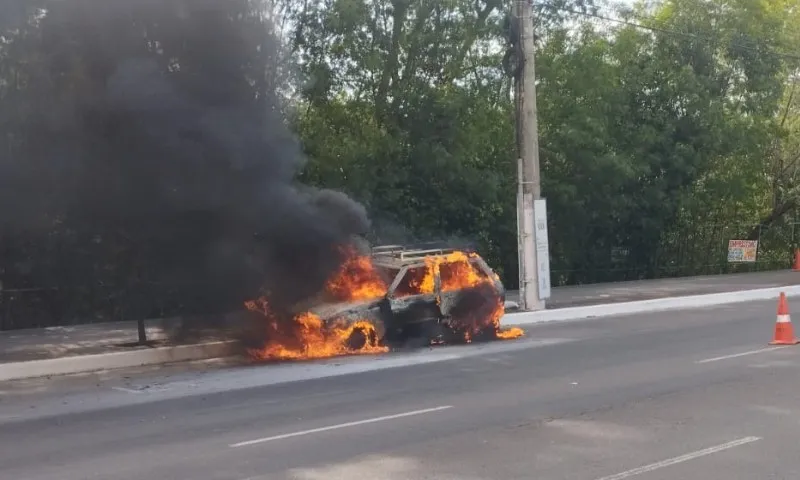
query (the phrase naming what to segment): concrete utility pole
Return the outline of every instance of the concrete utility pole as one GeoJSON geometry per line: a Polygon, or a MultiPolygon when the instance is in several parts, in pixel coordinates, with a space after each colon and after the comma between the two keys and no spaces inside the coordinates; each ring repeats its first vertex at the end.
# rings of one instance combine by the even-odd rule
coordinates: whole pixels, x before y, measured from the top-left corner
{"type": "MultiPolygon", "coordinates": [[[[520,310],[540,310],[545,308],[544,301],[540,297],[538,272],[536,229],[534,225],[534,201],[541,197],[536,95],[535,56],[532,9],[530,0],[514,0],[513,14],[518,33],[517,50],[518,68],[522,69],[516,73],[515,98],[517,110],[518,147],[519,151],[518,176],[519,180],[517,202],[518,224],[518,239],[520,291],[520,310]]],[[[549,277],[546,281],[549,292],[549,277]]]]}

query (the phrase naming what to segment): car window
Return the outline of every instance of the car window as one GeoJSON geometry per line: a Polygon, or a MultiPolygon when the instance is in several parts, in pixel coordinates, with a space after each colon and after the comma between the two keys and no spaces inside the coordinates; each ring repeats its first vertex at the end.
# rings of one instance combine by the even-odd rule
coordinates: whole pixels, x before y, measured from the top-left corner
{"type": "Polygon", "coordinates": [[[390,285],[397,276],[400,270],[396,268],[390,268],[382,266],[378,266],[377,269],[381,277],[383,278],[387,285],[390,285]]]}
{"type": "Polygon", "coordinates": [[[461,261],[455,262],[444,263],[439,266],[442,289],[444,291],[449,291],[472,286],[485,280],[488,278],[487,274],[480,268],[476,261],[461,261]]]}
{"type": "Polygon", "coordinates": [[[472,260],[471,259],[470,264],[475,271],[481,279],[489,279],[490,277],[488,273],[484,270],[481,267],[477,260],[472,260]]]}
{"type": "Polygon", "coordinates": [[[432,281],[425,282],[425,278],[427,270],[425,267],[417,267],[408,269],[394,292],[394,297],[399,298],[426,293],[432,293],[432,281]]]}

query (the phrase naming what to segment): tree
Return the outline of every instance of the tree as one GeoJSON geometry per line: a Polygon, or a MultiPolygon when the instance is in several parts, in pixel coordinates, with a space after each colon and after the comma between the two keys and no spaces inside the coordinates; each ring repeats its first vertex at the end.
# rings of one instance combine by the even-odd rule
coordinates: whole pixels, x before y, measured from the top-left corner
{"type": "MultiPolygon", "coordinates": [[[[298,128],[311,161],[304,177],[311,182],[335,185],[365,201],[376,221],[376,236],[380,240],[396,239],[400,230],[402,239],[459,236],[482,241],[493,261],[499,261],[501,243],[504,251],[513,243],[514,149],[508,81],[502,70],[502,51],[492,44],[502,33],[503,5],[495,0],[483,2],[386,1],[368,2],[341,0],[309,5],[296,16],[297,29],[293,46],[302,65],[304,102],[296,118],[298,128]]],[[[516,266],[514,256],[506,254],[502,266],[516,266]]]]}

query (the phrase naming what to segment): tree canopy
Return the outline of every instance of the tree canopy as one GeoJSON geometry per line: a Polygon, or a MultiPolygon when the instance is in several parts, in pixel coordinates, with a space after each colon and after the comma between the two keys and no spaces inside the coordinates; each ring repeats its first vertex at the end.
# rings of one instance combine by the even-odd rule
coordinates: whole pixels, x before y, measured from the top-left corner
{"type": "MultiPolygon", "coordinates": [[[[797,131],[791,131],[797,97],[792,96],[800,54],[796,49],[799,21],[797,1],[766,2],[674,0],[619,11],[597,4],[574,2],[536,4],[537,70],[543,193],[549,204],[552,266],[555,284],[612,280],[725,269],[723,238],[732,234],[750,238],[794,211],[790,152],[796,152],[797,131]],[[711,224],[724,224],[727,232],[705,232],[711,224]],[[687,237],[699,243],[686,247],[687,237]]],[[[515,282],[516,255],[514,129],[508,42],[514,23],[508,2],[456,2],[339,0],[319,3],[296,16],[293,49],[298,55],[304,89],[296,125],[311,162],[307,181],[334,184],[366,202],[373,211],[415,234],[466,236],[481,242],[510,284],[515,282]]]]}

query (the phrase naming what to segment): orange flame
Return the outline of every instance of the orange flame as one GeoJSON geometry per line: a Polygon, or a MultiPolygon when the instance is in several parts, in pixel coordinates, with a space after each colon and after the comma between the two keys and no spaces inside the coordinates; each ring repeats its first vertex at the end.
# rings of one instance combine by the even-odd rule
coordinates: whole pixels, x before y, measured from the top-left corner
{"type": "Polygon", "coordinates": [[[372,300],[384,296],[387,292],[388,286],[373,264],[370,257],[358,255],[352,248],[345,251],[347,257],[335,276],[327,282],[326,287],[327,292],[338,301],[344,302],[351,301],[372,300]]]}
{"type": "Polygon", "coordinates": [[[496,297],[487,315],[485,308],[479,308],[469,311],[462,315],[453,317],[453,328],[462,334],[463,340],[467,343],[471,343],[477,339],[487,340],[491,339],[504,340],[519,338],[524,335],[524,331],[518,327],[505,328],[501,327],[500,322],[505,312],[503,303],[499,297],[496,297]]]}
{"type": "MultiPolygon", "coordinates": [[[[267,320],[268,340],[263,347],[249,351],[253,358],[259,360],[313,359],[352,354],[365,354],[387,352],[388,348],[381,344],[374,325],[366,320],[328,324],[315,314],[307,312],[283,321],[273,312],[265,298],[244,303],[247,309],[263,314],[267,320]]],[[[489,278],[470,263],[476,254],[458,251],[442,256],[433,256],[425,258],[426,267],[423,275],[411,281],[411,288],[422,295],[435,293],[435,279],[438,272],[442,292],[452,292],[466,289],[485,288],[487,292],[496,293],[492,284],[496,276],[489,278]]],[[[346,259],[338,271],[326,284],[325,292],[329,298],[339,302],[365,301],[377,299],[387,294],[387,283],[373,263],[369,256],[361,256],[353,249],[345,249],[346,259]]],[[[475,311],[467,310],[465,317],[455,324],[464,341],[470,342],[478,336],[489,332],[497,339],[514,339],[525,334],[520,328],[503,329],[499,326],[504,312],[503,304],[498,295],[489,312],[483,307],[475,311]]]]}
{"type": "MultiPolygon", "coordinates": [[[[426,258],[427,271],[422,283],[423,287],[434,291],[435,273],[439,273],[442,292],[449,292],[473,288],[482,285],[490,286],[499,277],[492,271],[492,278],[485,277],[482,272],[473,266],[470,261],[477,256],[473,253],[467,253],[460,250],[444,256],[426,258]]],[[[463,332],[464,340],[468,343],[472,341],[474,336],[492,329],[497,339],[510,339],[519,338],[525,334],[520,328],[501,329],[500,320],[505,313],[503,304],[499,297],[496,301],[490,314],[481,318],[471,319],[472,326],[463,332]]],[[[494,291],[492,286],[489,290],[494,291]]]]}
{"type": "Polygon", "coordinates": [[[266,299],[260,298],[257,300],[244,303],[247,309],[264,314],[267,318],[270,334],[268,343],[259,349],[252,349],[248,352],[255,360],[281,360],[314,359],[350,354],[382,353],[389,350],[385,347],[380,345],[373,325],[366,321],[360,321],[345,325],[324,326],[320,317],[311,313],[304,313],[296,316],[282,328],[279,321],[271,310],[266,299]]]}
{"type": "Polygon", "coordinates": [[[518,338],[524,335],[524,331],[518,327],[512,327],[507,329],[501,330],[497,332],[497,337],[500,339],[513,339],[518,338]]]}

